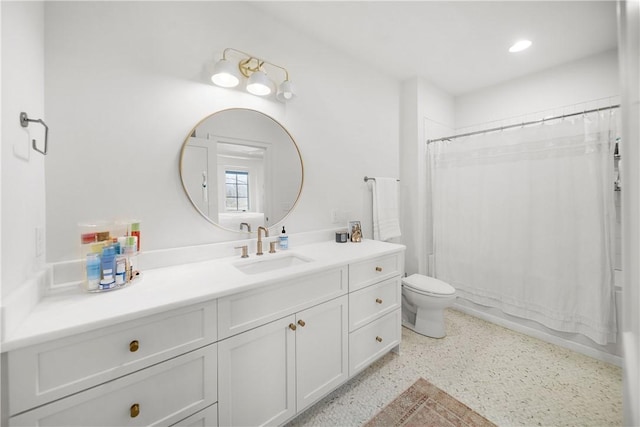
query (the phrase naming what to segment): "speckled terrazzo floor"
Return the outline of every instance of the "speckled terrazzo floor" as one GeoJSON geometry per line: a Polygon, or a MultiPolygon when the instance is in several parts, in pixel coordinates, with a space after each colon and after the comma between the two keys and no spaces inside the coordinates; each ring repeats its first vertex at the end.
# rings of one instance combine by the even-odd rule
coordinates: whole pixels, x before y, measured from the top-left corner
{"type": "Polygon", "coordinates": [[[447,338],[433,339],[424,337],[404,328],[400,355],[389,353],[363,372],[294,419],[288,426],[361,426],[418,379],[423,377],[499,426],[621,426],[623,422],[622,399],[622,372],[620,368],[487,322],[454,310],[446,310],[447,338]]]}

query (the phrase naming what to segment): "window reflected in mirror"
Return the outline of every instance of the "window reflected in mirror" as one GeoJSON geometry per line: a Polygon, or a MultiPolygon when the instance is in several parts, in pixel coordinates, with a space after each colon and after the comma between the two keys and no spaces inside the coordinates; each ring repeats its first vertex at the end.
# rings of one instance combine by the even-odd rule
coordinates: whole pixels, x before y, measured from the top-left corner
{"type": "Polygon", "coordinates": [[[227,170],[225,173],[226,199],[225,207],[227,212],[245,212],[249,210],[249,172],[233,170],[227,170]]]}

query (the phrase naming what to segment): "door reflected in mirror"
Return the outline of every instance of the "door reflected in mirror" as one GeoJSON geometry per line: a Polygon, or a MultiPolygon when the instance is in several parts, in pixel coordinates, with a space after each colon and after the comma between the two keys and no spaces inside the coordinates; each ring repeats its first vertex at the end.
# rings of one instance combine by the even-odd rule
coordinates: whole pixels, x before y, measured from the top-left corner
{"type": "Polygon", "coordinates": [[[298,200],[302,189],[304,169],[300,152],[293,138],[281,124],[266,114],[253,110],[237,108],[220,111],[202,119],[189,133],[183,144],[180,159],[180,175],[184,189],[193,206],[211,223],[232,231],[256,231],[259,226],[272,227],[279,223],[291,212],[298,200]]]}

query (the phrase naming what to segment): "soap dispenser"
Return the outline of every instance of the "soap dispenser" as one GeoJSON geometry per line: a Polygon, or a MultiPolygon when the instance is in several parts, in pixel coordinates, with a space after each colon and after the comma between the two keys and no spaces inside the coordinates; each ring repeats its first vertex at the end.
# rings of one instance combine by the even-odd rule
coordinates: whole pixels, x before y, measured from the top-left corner
{"type": "Polygon", "coordinates": [[[288,249],[288,236],[286,232],[285,228],[283,225],[281,234],[279,238],[279,245],[281,250],[285,250],[288,249]]]}

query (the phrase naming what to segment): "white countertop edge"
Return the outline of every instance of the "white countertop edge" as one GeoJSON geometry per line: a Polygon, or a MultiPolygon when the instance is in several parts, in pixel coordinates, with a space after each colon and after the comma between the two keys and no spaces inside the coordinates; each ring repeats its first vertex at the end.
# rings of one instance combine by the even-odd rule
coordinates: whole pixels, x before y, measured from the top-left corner
{"type": "Polygon", "coordinates": [[[88,293],[76,288],[45,297],[38,303],[20,325],[10,332],[1,344],[1,351],[6,352],[77,334],[83,333],[164,312],[217,299],[229,295],[250,290],[322,271],[381,256],[404,251],[405,245],[363,239],[361,243],[346,243],[324,242],[306,245],[260,257],[253,255],[247,260],[233,257],[160,268],[145,271],[141,280],[122,289],[103,293],[88,293]],[[265,273],[246,275],[232,266],[240,262],[254,262],[287,255],[289,252],[314,260],[307,263],[265,273]]]}

